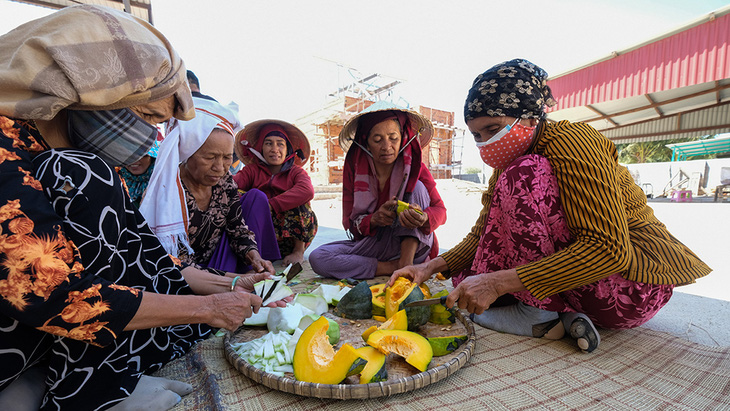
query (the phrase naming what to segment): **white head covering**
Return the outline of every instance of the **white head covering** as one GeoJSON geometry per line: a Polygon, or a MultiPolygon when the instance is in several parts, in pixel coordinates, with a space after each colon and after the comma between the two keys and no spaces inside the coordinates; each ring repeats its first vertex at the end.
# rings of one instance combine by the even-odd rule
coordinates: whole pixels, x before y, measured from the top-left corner
{"type": "Polygon", "coordinates": [[[174,118],[168,123],[167,135],[160,145],[156,162],[147,190],[139,209],[167,252],[174,256],[178,256],[178,248],[181,243],[192,254],[187,237],[188,212],[186,202],[179,175],[179,164],[191,157],[205,142],[214,129],[219,128],[229,132],[232,137],[242,129],[236,110],[211,100],[193,97],[196,117],[189,121],[180,121],[174,118]]]}

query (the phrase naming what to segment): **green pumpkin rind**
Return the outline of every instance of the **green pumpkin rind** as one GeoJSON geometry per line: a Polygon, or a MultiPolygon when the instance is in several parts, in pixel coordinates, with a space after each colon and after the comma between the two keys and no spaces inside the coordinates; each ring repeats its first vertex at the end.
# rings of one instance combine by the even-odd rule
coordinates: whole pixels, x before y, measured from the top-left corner
{"type": "Polygon", "coordinates": [[[440,337],[426,338],[431,346],[433,352],[433,356],[441,356],[449,354],[455,351],[468,340],[468,335],[463,335],[459,336],[452,336],[440,337]]]}
{"type": "Polygon", "coordinates": [[[372,293],[368,285],[364,280],[355,286],[346,294],[342,298],[334,309],[334,314],[344,318],[353,319],[368,319],[372,317],[372,293]]]}
{"type": "Polygon", "coordinates": [[[358,352],[362,357],[367,358],[367,364],[364,369],[360,372],[360,384],[373,383],[387,381],[388,379],[388,375],[386,363],[386,356],[372,346],[366,346],[357,349],[358,352]]]}
{"type": "MultiPolygon", "coordinates": [[[[448,308],[443,305],[439,304],[434,305],[430,306],[430,313],[429,322],[441,325],[445,325],[452,324],[456,322],[456,313],[454,308],[448,308]]],[[[432,298],[436,298],[448,295],[448,290],[443,290],[433,295],[432,298]]]]}
{"type": "Polygon", "coordinates": [[[320,317],[305,329],[299,339],[294,350],[292,365],[296,379],[300,381],[324,384],[337,384],[346,378],[347,374],[354,364],[363,359],[350,344],[343,344],[339,350],[335,351],[329,343],[329,338],[326,333],[329,323],[325,317],[320,317]]]}
{"type": "Polygon", "coordinates": [[[376,284],[369,287],[371,291],[372,295],[372,299],[373,305],[372,310],[373,316],[385,316],[385,289],[388,284],[382,283],[384,284],[376,284]]]}
{"type": "Polygon", "coordinates": [[[430,316],[430,306],[403,307],[408,303],[416,301],[420,301],[424,299],[424,295],[422,291],[419,287],[414,287],[410,294],[407,296],[399,306],[399,309],[405,309],[408,320],[408,331],[416,331],[422,325],[428,323],[430,316]]]}
{"type": "Polygon", "coordinates": [[[352,365],[347,373],[347,377],[358,374],[360,374],[366,366],[368,362],[366,359],[362,358],[358,358],[352,364],[352,365]]]}

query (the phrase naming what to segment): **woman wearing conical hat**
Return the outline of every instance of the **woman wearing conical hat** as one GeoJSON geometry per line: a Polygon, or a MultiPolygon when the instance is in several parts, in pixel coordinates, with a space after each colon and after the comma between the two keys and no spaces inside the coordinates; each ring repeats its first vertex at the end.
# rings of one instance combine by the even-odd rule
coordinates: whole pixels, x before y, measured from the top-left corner
{"type": "Polygon", "coordinates": [[[326,277],[366,279],[379,275],[389,275],[399,268],[424,261],[437,254],[438,246],[433,231],[446,221],[446,209],[436,188],[436,184],[428,169],[421,161],[421,147],[427,145],[433,134],[433,127],[429,120],[418,113],[379,101],[348,121],[339,135],[340,144],[347,152],[343,175],[343,225],[352,239],[321,245],[309,255],[310,264],[316,273],[326,277]]]}
{"type": "Polygon", "coordinates": [[[280,120],[268,119],[251,122],[237,135],[235,147],[236,153],[246,166],[233,176],[240,189],[245,191],[260,190],[267,196],[269,203],[277,241],[285,265],[303,261],[306,248],[311,244],[318,227],[317,220],[309,202],[314,198],[314,191],[311,179],[303,167],[309,157],[310,149],[308,140],[303,132],[293,124],[280,120]]]}

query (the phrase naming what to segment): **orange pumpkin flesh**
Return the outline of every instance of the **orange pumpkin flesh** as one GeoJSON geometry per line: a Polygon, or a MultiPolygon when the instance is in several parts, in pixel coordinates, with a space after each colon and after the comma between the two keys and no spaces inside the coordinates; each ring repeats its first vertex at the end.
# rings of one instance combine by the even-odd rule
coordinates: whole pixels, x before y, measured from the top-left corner
{"type": "Polygon", "coordinates": [[[386,318],[390,318],[398,312],[400,305],[409,295],[417,285],[404,277],[399,277],[392,286],[386,288],[385,293],[385,308],[386,318]]]}
{"type": "Polygon", "coordinates": [[[397,330],[407,330],[408,325],[408,321],[407,316],[405,310],[401,310],[393,316],[378,326],[372,326],[370,327],[362,333],[362,338],[367,342],[369,335],[373,332],[377,330],[388,330],[392,329],[397,330]]]}
{"type": "Polygon", "coordinates": [[[393,353],[402,357],[410,364],[422,372],[426,370],[433,356],[433,351],[431,346],[425,338],[415,332],[399,330],[378,330],[370,334],[367,343],[380,351],[386,355],[393,353]]]}
{"type": "Polygon", "coordinates": [[[296,346],[293,358],[293,365],[295,378],[300,381],[325,384],[338,384],[345,379],[354,362],[361,358],[355,349],[350,344],[344,344],[336,353],[330,343],[326,332],[329,326],[327,319],[322,316],[305,329],[296,346]]]}

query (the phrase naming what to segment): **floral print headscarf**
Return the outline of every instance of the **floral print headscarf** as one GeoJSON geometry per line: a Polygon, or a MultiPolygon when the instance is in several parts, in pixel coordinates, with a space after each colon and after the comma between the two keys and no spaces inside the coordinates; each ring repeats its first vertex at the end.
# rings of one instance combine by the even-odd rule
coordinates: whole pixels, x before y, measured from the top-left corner
{"type": "Polygon", "coordinates": [[[545,118],[545,106],[551,107],[556,104],[551,91],[547,83],[547,73],[543,69],[524,59],[514,59],[494,66],[476,77],[468,94],[464,109],[465,122],[481,116],[506,116],[527,119],[532,118],[541,119],[545,118]]]}

